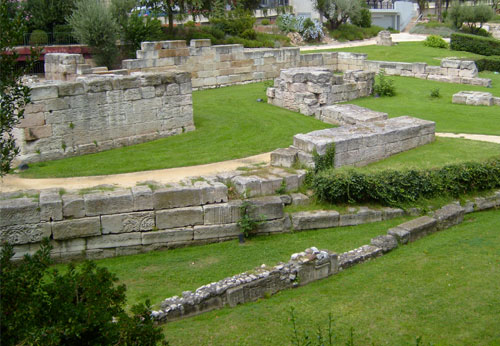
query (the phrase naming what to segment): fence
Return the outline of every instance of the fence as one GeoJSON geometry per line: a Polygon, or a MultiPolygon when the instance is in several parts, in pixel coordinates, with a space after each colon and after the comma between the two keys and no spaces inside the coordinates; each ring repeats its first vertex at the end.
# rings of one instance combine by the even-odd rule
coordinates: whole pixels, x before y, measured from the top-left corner
{"type": "Polygon", "coordinates": [[[24,38],[23,43],[24,46],[41,45],[47,46],[47,45],[72,44],[79,44],[78,40],[71,33],[67,32],[59,32],[47,33],[43,31],[35,31],[31,33],[24,34],[24,38]]]}

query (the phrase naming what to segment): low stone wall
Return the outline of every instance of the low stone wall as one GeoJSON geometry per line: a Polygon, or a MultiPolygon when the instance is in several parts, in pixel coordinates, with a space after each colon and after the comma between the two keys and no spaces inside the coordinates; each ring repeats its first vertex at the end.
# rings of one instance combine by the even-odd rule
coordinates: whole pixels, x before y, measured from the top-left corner
{"type": "Polygon", "coordinates": [[[131,71],[154,71],[177,70],[191,72],[193,88],[210,88],[266,80],[278,77],[281,69],[285,69],[297,67],[320,67],[335,71],[361,70],[375,72],[385,69],[388,74],[398,75],[456,83],[490,86],[492,82],[488,79],[477,78],[477,69],[474,75],[472,67],[466,64],[444,63],[441,67],[429,66],[424,63],[393,63],[366,60],[367,55],[347,52],[326,52],[306,54],[300,54],[300,48],[281,48],[277,49],[265,48],[249,49],[237,44],[212,46],[209,39],[191,40],[189,46],[183,41],[170,41],[142,42],[141,50],[137,51],[137,59],[123,60],[122,68],[131,71]]]}
{"type": "Polygon", "coordinates": [[[368,122],[355,125],[347,125],[335,128],[314,131],[307,134],[298,134],[294,136],[294,142],[291,147],[274,151],[271,155],[271,165],[278,166],[291,167],[297,162],[309,166],[314,166],[313,151],[320,155],[325,155],[329,147],[335,146],[334,168],[347,165],[362,166],[417,147],[434,141],[436,123],[407,116],[403,116],[382,121],[368,122]]]}
{"type": "Polygon", "coordinates": [[[464,104],[477,106],[480,105],[489,106],[496,105],[500,106],[500,97],[495,97],[490,93],[486,92],[472,91],[461,91],[453,95],[452,99],[452,103],[459,104],[464,104]]]}
{"type": "Polygon", "coordinates": [[[298,111],[306,116],[314,115],[319,119],[321,116],[321,110],[324,106],[339,102],[343,102],[370,95],[373,91],[374,79],[375,74],[371,72],[355,71],[348,71],[343,75],[334,75],[331,70],[323,68],[307,67],[281,70],[280,77],[275,79],[273,88],[267,88],[268,103],[294,111],[298,111]]]}
{"type": "Polygon", "coordinates": [[[34,162],[92,153],[118,147],[135,144],[194,130],[192,103],[192,90],[190,76],[185,72],[165,72],[131,76],[83,77],[74,82],[49,82],[30,85],[32,103],[26,107],[25,115],[15,131],[17,142],[21,150],[18,162],[34,162]]]}
{"type": "MultiPolygon", "coordinates": [[[[388,230],[386,234],[371,239],[370,243],[349,251],[339,254],[313,247],[309,248],[302,252],[292,254],[288,263],[280,263],[272,267],[264,265],[251,271],[235,275],[200,287],[194,291],[183,291],[181,297],[176,296],[165,299],[160,305],[160,309],[152,312],[152,317],[159,322],[167,322],[197,315],[226,306],[232,307],[257,300],[274,294],[282,290],[294,288],[319,280],[323,279],[356,265],[383,255],[395,249],[399,246],[415,241],[425,236],[461,223],[466,212],[471,212],[457,204],[449,204],[427,216],[423,216],[401,224],[388,230]]],[[[500,193],[498,193],[496,205],[500,206],[500,193]]]]}

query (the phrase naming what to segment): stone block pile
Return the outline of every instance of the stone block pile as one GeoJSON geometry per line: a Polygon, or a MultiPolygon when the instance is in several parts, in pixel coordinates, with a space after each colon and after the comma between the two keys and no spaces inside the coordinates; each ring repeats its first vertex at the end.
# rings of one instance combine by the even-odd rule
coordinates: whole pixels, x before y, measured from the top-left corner
{"type": "Polygon", "coordinates": [[[295,134],[293,145],[285,149],[278,149],[271,154],[271,164],[275,166],[291,167],[298,162],[311,167],[314,166],[313,155],[314,151],[320,155],[325,155],[328,149],[334,144],[335,149],[334,168],[349,165],[360,166],[375,162],[401,152],[409,150],[434,141],[435,133],[435,123],[433,122],[407,116],[403,116],[382,121],[368,122],[355,125],[347,125],[335,128],[314,131],[306,134],[295,134]]]}
{"type": "Polygon", "coordinates": [[[488,106],[496,105],[500,106],[500,97],[495,97],[490,93],[486,92],[474,91],[461,91],[453,95],[452,99],[452,103],[459,104],[464,104],[477,106],[481,105],[488,106]]]}
{"type": "MultiPolygon", "coordinates": [[[[200,287],[194,291],[184,291],[181,297],[176,296],[165,299],[161,304],[159,310],[152,312],[152,317],[159,322],[168,322],[196,315],[226,306],[232,307],[257,300],[274,294],[282,290],[294,288],[334,275],[353,266],[384,255],[400,246],[461,223],[467,210],[456,203],[444,206],[428,216],[422,216],[389,229],[387,233],[371,239],[370,243],[349,251],[339,254],[313,247],[309,248],[302,252],[292,254],[288,263],[279,263],[272,267],[264,265],[251,271],[235,275],[200,287]]],[[[500,206],[500,193],[497,193],[496,201],[500,206]]],[[[322,222],[322,227],[331,227],[322,222]]]]}
{"type": "Polygon", "coordinates": [[[15,132],[18,145],[21,150],[19,161],[28,163],[56,159],[107,150],[113,148],[135,144],[194,130],[192,103],[192,88],[189,74],[185,72],[166,72],[153,74],[142,74],[130,76],[80,77],[74,82],[47,82],[30,85],[32,103],[26,107],[25,115],[15,132]]]}
{"type": "Polygon", "coordinates": [[[310,116],[314,115],[320,119],[322,107],[335,103],[342,102],[370,95],[372,93],[374,81],[374,73],[359,71],[348,71],[343,75],[336,75],[330,70],[325,68],[309,67],[302,67],[282,70],[279,77],[274,80],[274,87],[267,89],[268,103],[310,116]]]}
{"type": "Polygon", "coordinates": [[[391,34],[390,32],[386,30],[383,30],[379,32],[376,38],[376,41],[377,45],[384,46],[392,46],[393,44],[391,34]]]}

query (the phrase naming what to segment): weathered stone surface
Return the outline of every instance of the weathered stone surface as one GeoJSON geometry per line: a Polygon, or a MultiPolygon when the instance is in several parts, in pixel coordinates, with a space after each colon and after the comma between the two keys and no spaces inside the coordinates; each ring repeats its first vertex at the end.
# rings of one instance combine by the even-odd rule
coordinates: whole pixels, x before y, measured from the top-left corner
{"type": "Polygon", "coordinates": [[[291,214],[293,229],[296,230],[303,230],[336,227],[339,225],[339,212],[332,210],[319,210],[321,211],[301,212],[291,214]]]}
{"type": "Polygon", "coordinates": [[[388,235],[381,235],[371,239],[371,245],[376,247],[381,248],[384,253],[388,252],[394,249],[398,246],[398,242],[396,238],[394,236],[388,235]]]}
{"type": "Polygon", "coordinates": [[[241,232],[239,228],[236,223],[231,224],[217,225],[194,226],[194,240],[203,240],[227,238],[234,238],[238,236],[241,232]]]}
{"type": "Polygon", "coordinates": [[[204,215],[204,223],[207,225],[235,223],[241,218],[240,209],[242,204],[242,200],[233,200],[226,203],[206,205],[203,207],[204,215]]]}
{"type": "Polygon", "coordinates": [[[152,230],[155,225],[155,217],[153,212],[133,212],[135,213],[130,213],[107,215],[103,215],[101,218],[102,230],[102,234],[119,233],[139,232],[148,231],[152,230]]]}
{"type": "Polygon", "coordinates": [[[52,223],[52,229],[53,239],[58,240],[63,240],[67,239],[93,236],[101,234],[101,226],[99,217],[88,217],[83,219],[69,220],[61,221],[52,223]]]}
{"type": "Polygon", "coordinates": [[[291,195],[292,201],[291,205],[301,206],[308,205],[310,201],[309,202],[309,197],[301,193],[292,193],[291,195]]]}
{"type": "MultiPolygon", "coordinates": [[[[409,242],[412,242],[429,234],[434,233],[437,229],[437,221],[434,219],[427,216],[423,216],[416,219],[400,224],[397,228],[407,231],[409,234],[409,242]]],[[[391,235],[391,233],[387,233],[391,235]]]]}
{"type": "Polygon", "coordinates": [[[7,226],[3,226],[0,230],[0,243],[7,242],[13,245],[20,244],[36,243],[41,241],[43,238],[51,236],[51,227],[50,223],[39,223],[37,224],[11,225],[7,226]]]}
{"type": "Polygon", "coordinates": [[[292,147],[290,148],[281,148],[274,150],[271,154],[271,165],[281,167],[293,167],[296,162],[298,158],[297,153],[298,153],[298,149],[292,147]]]}
{"type": "Polygon", "coordinates": [[[133,197],[134,203],[134,211],[148,210],[152,210],[154,206],[153,201],[153,192],[149,186],[136,186],[131,189],[133,197]]]}
{"type": "Polygon", "coordinates": [[[263,222],[258,224],[257,226],[256,233],[261,234],[267,234],[276,233],[289,232],[291,229],[291,223],[290,219],[288,215],[284,217],[285,218],[268,221],[263,222]]]}
{"type": "Polygon", "coordinates": [[[386,120],[388,117],[387,113],[379,112],[355,105],[349,104],[343,104],[339,105],[324,106],[321,110],[320,120],[324,122],[339,125],[351,125],[368,122],[386,120]]]}
{"type": "Polygon", "coordinates": [[[179,228],[188,226],[201,225],[204,223],[204,219],[203,210],[201,206],[200,207],[196,207],[178,208],[166,210],[156,211],[156,225],[158,229],[166,229],[179,228]]]}
{"type": "Polygon", "coordinates": [[[40,213],[38,201],[34,201],[33,199],[29,198],[13,198],[15,199],[0,200],[0,226],[16,225],[21,224],[31,224],[40,222],[40,213]]]}
{"type": "Polygon", "coordinates": [[[81,238],[76,239],[60,240],[61,241],[56,240],[52,240],[50,243],[53,247],[52,253],[58,253],[64,255],[64,256],[68,254],[78,253],[86,250],[86,240],[81,238]]]}
{"type": "Polygon", "coordinates": [[[87,239],[87,250],[97,249],[101,249],[121,247],[134,246],[142,244],[142,238],[141,233],[137,232],[131,232],[133,233],[110,234],[97,237],[92,237],[87,239]]]}
{"type": "Polygon", "coordinates": [[[63,219],[63,205],[61,197],[58,191],[41,191],[39,200],[40,210],[40,217],[42,221],[58,221],[63,219]]]}
{"type": "Polygon", "coordinates": [[[340,215],[339,226],[349,226],[367,223],[373,222],[377,222],[382,220],[382,212],[380,211],[372,210],[368,208],[364,207],[360,207],[357,213],[353,214],[344,214],[340,215]]]}
{"type": "Polygon", "coordinates": [[[434,214],[433,218],[437,220],[437,229],[440,230],[445,229],[450,227],[462,223],[465,212],[465,209],[460,206],[456,204],[449,204],[437,210],[434,214]]]}
{"type": "Polygon", "coordinates": [[[494,99],[491,93],[486,92],[474,91],[461,91],[453,95],[452,99],[452,103],[472,105],[479,106],[479,105],[490,106],[494,105],[494,99]]]}
{"type": "Polygon", "coordinates": [[[400,217],[404,216],[405,213],[404,210],[403,210],[399,208],[392,208],[384,207],[386,208],[382,208],[382,219],[385,220],[394,219],[392,218],[400,217]]]}
{"type": "Polygon", "coordinates": [[[68,195],[66,194],[62,196],[63,204],[63,216],[66,218],[80,218],[85,217],[85,205],[84,201],[83,196],[70,194],[68,195]]]}
{"type": "Polygon", "coordinates": [[[377,246],[369,245],[365,245],[356,249],[343,253],[339,255],[339,269],[343,270],[357,264],[371,259],[379,256],[383,254],[383,250],[377,246]]]}
{"type": "Polygon", "coordinates": [[[249,212],[251,218],[258,219],[270,220],[283,218],[284,214],[283,210],[284,206],[282,200],[277,196],[266,196],[249,199],[248,201],[251,205],[249,212]]]}
{"type": "Polygon", "coordinates": [[[398,226],[388,230],[387,234],[394,237],[400,244],[406,244],[408,243],[410,238],[410,234],[407,230],[400,228],[398,226]]]}
{"type": "Polygon", "coordinates": [[[182,229],[162,230],[142,233],[142,244],[145,245],[171,243],[187,243],[193,240],[194,232],[192,228],[180,228],[182,229]]]}
{"type": "Polygon", "coordinates": [[[386,30],[383,30],[379,32],[376,38],[377,45],[386,46],[392,46],[393,44],[391,34],[390,32],[386,30]]]}
{"type": "Polygon", "coordinates": [[[134,201],[130,190],[118,190],[114,191],[107,191],[92,193],[84,195],[84,199],[86,214],[88,216],[111,214],[129,212],[134,210],[134,201]]]}
{"type": "Polygon", "coordinates": [[[184,207],[199,205],[201,205],[201,192],[199,188],[191,187],[175,186],[177,187],[172,187],[159,189],[154,191],[153,193],[154,209],[164,209],[184,207]]]}

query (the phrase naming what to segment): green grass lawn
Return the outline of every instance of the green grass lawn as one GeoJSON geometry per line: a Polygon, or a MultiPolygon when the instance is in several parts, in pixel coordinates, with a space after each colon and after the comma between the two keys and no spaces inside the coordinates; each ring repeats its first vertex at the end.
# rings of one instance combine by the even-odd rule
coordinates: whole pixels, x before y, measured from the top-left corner
{"type": "MultiPolygon", "coordinates": [[[[184,320],[168,323],[163,328],[171,345],[289,345],[292,331],[289,315],[290,308],[295,307],[299,328],[315,332],[319,323],[325,331],[328,312],[333,314],[335,332],[344,345],[350,327],[354,327],[354,341],[356,345],[415,345],[415,337],[421,336],[426,345],[430,342],[435,345],[500,345],[500,234],[500,212],[496,210],[468,215],[461,225],[435,234],[398,249],[381,258],[362,264],[331,277],[294,290],[284,291],[270,298],[232,308],[227,308],[184,320]]],[[[271,250],[267,255],[252,262],[259,263],[275,256],[271,250]]],[[[357,227],[338,238],[340,242],[352,232],[358,232],[357,227]]],[[[152,282],[150,290],[157,290],[162,286],[152,282]]],[[[375,225],[367,228],[366,239],[372,229],[375,225]]],[[[186,261],[198,262],[186,255],[186,261]]],[[[229,260],[225,264],[233,267],[233,262],[229,260]]],[[[183,276],[189,277],[191,272],[183,272],[183,276]]],[[[269,238],[258,247],[265,246],[269,238]]],[[[291,251],[287,248],[282,257],[291,251]]],[[[167,285],[170,277],[164,277],[167,285]]],[[[320,232],[336,234],[326,230],[320,232]]],[[[176,262],[172,270],[181,263],[176,262]]],[[[316,241],[298,245],[312,244],[316,241]]]]}
{"type": "Polygon", "coordinates": [[[482,56],[480,55],[462,51],[455,51],[446,49],[427,47],[423,45],[423,42],[401,42],[396,45],[390,46],[379,46],[375,45],[334,49],[330,49],[311,51],[303,51],[304,54],[321,52],[326,51],[339,51],[357,53],[364,53],[368,54],[367,59],[372,60],[407,62],[423,62],[432,65],[440,65],[440,60],[447,57],[470,58],[477,58],[482,56]]]}
{"type": "Polygon", "coordinates": [[[257,83],[237,86],[193,92],[194,118],[196,131],[137,145],[115,149],[99,153],[30,165],[30,169],[22,173],[22,177],[31,178],[61,177],[102,175],[197,165],[245,157],[271,151],[277,148],[290,146],[294,134],[326,128],[331,126],[310,117],[269,105],[265,102],[257,102],[258,98],[265,99],[265,83],[257,83]]]}
{"type": "Polygon", "coordinates": [[[414,78],[392,76],[387,78],[394,80],[397,95],[393,97],[382,97],[378,98],[368,97],[351,101],[349,103],[388,113],[392,117],[407,115],[436,122],[436,132],[444,132],[500,135],[500,106],[475,106],[456,104],[452,104],[452,95],[460,91],[468,90],[485,91],[500,97],[500,74],[486,73],[481,73],[481,77],[492,78],[492,88],[431,81],[414,78]],[[431,90],[438,88],[441,98],[430,98],[431,90]]]}

